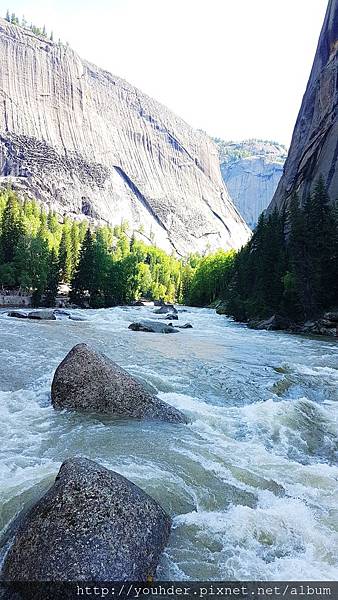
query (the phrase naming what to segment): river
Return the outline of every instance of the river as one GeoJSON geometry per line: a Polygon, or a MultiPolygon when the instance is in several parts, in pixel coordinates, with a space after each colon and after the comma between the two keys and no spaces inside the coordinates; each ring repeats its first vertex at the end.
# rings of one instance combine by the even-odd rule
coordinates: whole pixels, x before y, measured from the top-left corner
{"type": "Polygon", "coordinates": [[[128,324],[136,318],[151,316],[151,309],[134,307],[74,312],[87,320],[83,321],[60,320],[45,322],[19,320],[0,315],[0,395],[1,429],[0,494],[1,499],[0,530],[4,528],[18,511],[40,496],[52,482],[63,460],[74,455],[86,456],[124,475],[154,497],[173,516],[173,530],[158,572],[161,579],[230,580],[302,580],[338,579],[338,341],[251,330],[207,309],[188,309],[180,314],[180,323],[191,322],[195,328],[168,335],[128,331],[128,324]],[[50,402],[50,385],[54,370],[73,345],[84,341],[104,352],[129,371],[155,387],[162,399],[183,411],[190,419],[190,425],[121,421],[52,410],[50,402]]]}

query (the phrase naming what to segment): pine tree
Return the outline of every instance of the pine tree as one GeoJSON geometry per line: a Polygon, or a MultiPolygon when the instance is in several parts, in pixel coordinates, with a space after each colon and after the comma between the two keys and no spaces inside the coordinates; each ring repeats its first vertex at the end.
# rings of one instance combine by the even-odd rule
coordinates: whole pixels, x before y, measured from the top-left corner
{"type": "Polygon", "coordinates": [[[6,206],[3,213],[1,233],[1,247],[3,259],[6,262],[12,262],[19,239],[24,234],[23,215],[18,201],[12,193],[11,193],[8,198],[6,206]]]}
{"type": "Polygon", "coordinates": [[[83,302],[86,296],[88,297],[93,289],[94,271],[95,266],[94,261],[94,244],[92,232],[88,227],[80,253],[79,262],[71,283],[72,292],[71,293],[71,298],[76,302],[83,302]]]}
{"type": "Polygon", "coordinates": [[[6,12],[6,18],[5,16],[6,21],[11,22],[11,19],[10,14],[8,8],[6,12]]]}
{"type": "Polygon", "coordinates": [[[60,281],[60,274],[59,263],[57,255],[55,250],[53,249],[50,254],[49,260],[49,264],[47,277],[45,295],[45,304],[47,307],[51,307],[55,306],[56,298],[60,281]]]}
{"type": "Polygon", "coordinates": [[[47,282],[49,263],[49,256],[48,243],[46,239],[46,231],[42,224],[36,237],[32,239],[31,246],[31,273],[33,292],[32,304],[39,307],[42,303],[42,296],[46,288],[47,282]]]}
{"type": "Polygon", "coordinates": [[[63,227],[61,240],[59,250],[59,264],[60,274],[61,278],[64,283],[69,283],[71,279],[72,273],[72,251],[71,234],[69,224],[67,220],[63,227]]]}

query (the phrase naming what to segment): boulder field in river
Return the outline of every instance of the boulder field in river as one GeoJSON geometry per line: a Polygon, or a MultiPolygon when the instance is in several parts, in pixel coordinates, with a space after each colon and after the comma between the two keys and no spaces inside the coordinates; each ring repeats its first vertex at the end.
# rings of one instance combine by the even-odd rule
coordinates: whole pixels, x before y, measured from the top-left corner
{"type": "Polygon", "coordinates": [[[25,516],[19,515],[18,526],[14,528],[14,540],[6,556],[1,575],[2,581],[97,581],[144,581],[155,574],[159,559],[170,534],[171,520],[159,504],[138,487],[120,475],[90,460],[83,458],[72,458],[63,463],[53,485],[25,516]]]}
{"type": "Polygon", "coordinates": [[[51,392],[52,402],[54,408],[97,412],[121,418],[152,419],[180,423],[187,423],[187,418],[177,409],[167,404],[147,391],[143,385],[122,368],[105,355],[95,351],[86,344],[82,343],[74,346],[56,370],[53,380],[51,392]]]}
{"type": "Polygon", "coordinates": [[[0,19],[0,183],[12,185],[21,196],[30,195],[62,215],[119,225],[124,221],[144,240],[153,241],[165,251],[186,255],[194,251],[202,252],[208,248],[239,248],[249,239],[250,231],[230,199],[221,176],[216,147],[205,133],[195,130],[168,109],[124,80],[82,59],[69,47],[35,34],[30,30],[0,19]]]}

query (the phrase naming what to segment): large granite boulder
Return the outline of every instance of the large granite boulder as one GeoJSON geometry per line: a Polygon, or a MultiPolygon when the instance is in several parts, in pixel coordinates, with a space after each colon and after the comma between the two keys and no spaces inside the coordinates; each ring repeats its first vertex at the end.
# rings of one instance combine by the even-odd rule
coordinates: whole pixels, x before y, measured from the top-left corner
{"type": "Polygon", "coordinates": [[[167,324],[160,321],[156,321],[144,319],[146,320],[139,320],[141,321],[134,322],[129,325],[129,329],[136,331],[148,332],[157,333],[177,333],[178,329],[174,327],[171,323],[167,324]]]}
{"type": "Polygon", "coordinates": [[[7,316],[10,317],[23,319],[27,319],[28,318],[28,314],[24,312],[16,311],[11,311],[7,313],[7,316]]]}
{"type": "Polygon", "coordinates": [[[135,378],[105,355],[97,352],[85,344],[79,344],[72,349],[58,367],[53,378],[51,393],[53,408],[78,410],[103,413],[121,418],[156,419],[172,422],[186,423],[187,419],[180,411],[172,407],[153,395],[135,378]]]}
{"type": "Polygon", "coordinates": [[[143,581],[155,575],[160,556],[168,540],[172,521],[158,503],[135,485],[120,475],[86,458],[72,458],[63,463],[53,485],[26,515],[19,516],[17,530],[14,526],[14,540],[5,559],[1,576],[3,581],[33,582],[38,581],[143,581]]]}

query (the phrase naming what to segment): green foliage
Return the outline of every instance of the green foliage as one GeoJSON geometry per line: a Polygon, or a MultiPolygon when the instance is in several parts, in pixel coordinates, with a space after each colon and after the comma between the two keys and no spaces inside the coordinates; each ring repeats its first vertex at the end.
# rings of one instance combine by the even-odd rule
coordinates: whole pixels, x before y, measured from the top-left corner
{"type": "Polygon", "coordinates": [[[199,258],[191,257],[190,263],[186,264],[154,246],[149,246],[136,239],[134,235],[130,238],[128,234],[129,227],[126,222],[112,228],[105,226],[91,230],[86,222],[71,222],[67,217],[62,224],[55,213],[51,211],[47,212],[35,202],[27,199],[22,203],[10,189],[0,194],[0,285],[10,289],[20,288],[33,294],[33,303],[37,306],[41,304],[53,307],[60,282],[71,285],[71,300],[82,305],[98,308],[129,302],[141,298],[169,301],[182,301],[187,298],[191,277],[199,258]]]}
{"type": "MultiPolygon", "coordinates": [[[[11,13],[7,9],[5,19],[9,22],[17,26],[20,26],[24,28],[29,28],[35,35],[43,37],[48,38],[48,34],[47,33],[46,27],[44,24],[42,28],[32,24],[32,22],[29,26],[24,16],[20,20],[14,12],[10,14],[11,13]]],[[[53,32],[50,33],[49,39],[53,42],[53,32]]]]}
{"type": "Polygon", "coordinates": [[[313,192],[301,208],[296,193],[291,199],[287,214],[275,212],[267,217],[261,215],[256,229],[250,242],[237,255],[234,268],[234,275],[225,296],[228,313],[240,321],[258,317],[265,318],[277,312],[299,322],[319,315],[322,311],[338,304],[338,228],[337,207],[330,204],[328,195],[322,178],[314,186],[313,192]]]}
{"type": "Polygon", "coordinates": [[[224,295],[232,276],[235,257],[235,251],[229,251],[227,252],[220,250],[214,254],[209,255],[199,260],[194,269],[192,267],[190,262],[190,269],[192,269],[191,277],[188,294],[187,303],[197,306],[204,306],[210,304],[224,295]]]}

